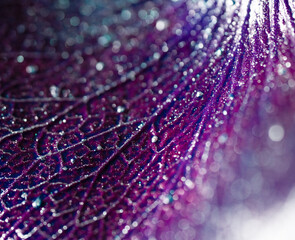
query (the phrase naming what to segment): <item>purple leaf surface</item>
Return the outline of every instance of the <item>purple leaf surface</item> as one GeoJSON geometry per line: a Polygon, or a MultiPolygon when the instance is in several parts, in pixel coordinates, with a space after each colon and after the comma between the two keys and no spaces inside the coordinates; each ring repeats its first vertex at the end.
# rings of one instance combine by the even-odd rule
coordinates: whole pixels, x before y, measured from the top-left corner
{"type": "MultiPolygon", "coordinates": [[[[259,214],[275,203],[286,200],[294,184],[294,169],[295,103],[294,99],[295,77],[295,40],[294,1],[195,1],[167,0],[145,1],[107,1],[28,0],[20,1],[2,0],[0,4],[0,185],[0,239],[228,239],[217,226],[223,221],[221,212],[242,205],[259,214]]],[[[231,222],[224,221],[223,230],[231,222]]]]}

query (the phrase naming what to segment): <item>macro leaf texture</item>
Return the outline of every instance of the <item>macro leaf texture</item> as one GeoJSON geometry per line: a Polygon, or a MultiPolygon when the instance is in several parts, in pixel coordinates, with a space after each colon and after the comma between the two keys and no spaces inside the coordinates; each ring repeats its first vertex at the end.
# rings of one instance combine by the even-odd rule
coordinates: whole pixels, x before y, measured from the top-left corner
{"type": "Polygon", "coordinates": [[[133,0],[120,1],[98,0],[37,0],[0,0],[0,171],[0,239],[228,239],[218,227],[224,215],[216,214],[234,206],[245,206],[259,214],[275,203],[285,200],[294,185],[295,87],[295,8],[294,1],[240,0],[235,1],[221,0],[157,0],[153,1],[133,0]]]}

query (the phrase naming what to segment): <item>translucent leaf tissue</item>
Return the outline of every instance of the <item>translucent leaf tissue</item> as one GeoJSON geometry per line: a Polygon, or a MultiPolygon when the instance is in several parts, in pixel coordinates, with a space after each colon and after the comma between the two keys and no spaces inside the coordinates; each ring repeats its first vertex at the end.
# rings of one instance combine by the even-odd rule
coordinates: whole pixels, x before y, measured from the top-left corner
{"type": "Polygon", "coordinates": [[[290,0],[158,0],[151,1],[139,0],[22,0],[0,0],[0,239],[91,239],[172,240],[273,240],[293,240],[295,233],[292,224],[295,220],[295,160],[295,3],[290,0]]]}

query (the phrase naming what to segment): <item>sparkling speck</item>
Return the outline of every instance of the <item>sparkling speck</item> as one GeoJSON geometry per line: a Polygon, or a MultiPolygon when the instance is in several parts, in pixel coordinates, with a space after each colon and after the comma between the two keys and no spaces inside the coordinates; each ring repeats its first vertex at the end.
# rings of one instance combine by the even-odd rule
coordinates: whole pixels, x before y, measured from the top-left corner
{"type": "Polygon", "coordinates": [[[37,208],[40,207],[42,202],[40,197],[37,197],[33,202],[32,204],[33,208],[37,208]]]}
{"type": "Polygon", "coordinates": [[[102,62],[98,62],[96,65],[96,70],[99,71],[103,70],[104,66],[104,63],[102,62]]]}
{"type": "Polygon", "coordinates": [[[100,145],[98,145],[97,148],[98,152],[100,150],[102,150],[102,146],[100,145]]]}
{"type": "Polygon", "coordinates": [[[151,143],[154,143],[158,141],[158,137],[157,136],[153,136],[151,141],[153,142],[151,143]]]}
{"type": "Polygon", "coordinates": [[[21,55],[20,54],[17,58],[17,62],[20,63],[22,63],[24,61],[24,57],[21,55]]]}
{"type": "Polygon", "coordinates": [[[218,142],[221,144],[225,143],[227,141],[228,137],[229,136],[225,133],[221,135],[218,137],[218,142]]]}
{"type": "Polygon", "coordinates": [[[80,23],[80,19],[77,17],[75,16],[70,19],[70,24],[75,27],[79,25],[80,23]]]}
{"type": "Polygon", "coordinates": [[[291,63],[289,62],[287,62],[286,65],[287,68],[290,68],[291,67],[291,63]]]}
{"type": "Polygon", "coordinates": [[[284,137],[285,133],[284,129],[281,125],[275,124],[270,127],[268,131],[268,135],[270,139],[271,140],[275,142],[280,142],[284,137]]]}
{"type": "Polygon", "coordinates": [[[160,54],[157,52],[156,51],[153,55],[153,58],[157,60],[158,59],[160,58],[160,54]]]}
{"type": "Polygon", "coordinates": [[[121,113],[125,111],[125,108],[121,106],[118,106],[117,109],[117,113],[121,113]]]}
{"type": "Polygon", "coordinates": [[[199,98],[203,96],[203,92],[199,91],[198,90],[196,96],[199,98]]]}
{"type": "Polygon", "coordinates": [[[161,20],[158,20],[156,24],[156,28],[158,31],[162,31],[168,27],[168,21],[164,19],[159,19],[161,20]]]}
{"type": "Polygon", "coordinates": [[[185,184],[188,188],[193,189],[195,185],[194,184],[191,180],[187,179],[186,181],[185,179],[185,184]]]}
{"type": "Polygon", "coordinates": [[[111,40],[111,36],[109,35],[104,35],[98,38],[98,43],[105,47],[109,44],[111,40]]]}
{"type": "Polygon", "coordinates": [[[30,74],[33,74],[37,72],[38,70],[38,66],[34,65],[30,65],[26,67],[26,72],[30,74]]]}
{"type": "Polygon", "coordinates": [[[58,97],[59,93],[59,88],[57,86],[53,85],[51,86],[50,87],[50,92],[53,98],[54,96],[54,98],[58,97]]]}
{"type": "Polygon", "coordinates": [[[131,17],[131,12],[129,10],[125,9],[121,12],[121,16],[123,20],[129,20],[131,17]]]}

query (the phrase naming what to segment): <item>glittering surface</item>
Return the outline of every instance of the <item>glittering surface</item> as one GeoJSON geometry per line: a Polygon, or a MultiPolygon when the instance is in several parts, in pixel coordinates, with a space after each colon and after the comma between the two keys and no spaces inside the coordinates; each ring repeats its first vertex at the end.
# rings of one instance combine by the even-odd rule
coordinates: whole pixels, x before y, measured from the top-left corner
{"type": "Polygon", "coordinates": [[[288,198],[295,181],[294,169],[295,103],[294,97],[295,85],[295,59],[294,48],[295,40],[294,1],[222,1],[172,0],[138,1],[78,0],[32,1],[2,0],[0,4],[0,171],[0,239],[184,239],[247,239],[235,216],[240,215],[254,217],[288,198]]]}

